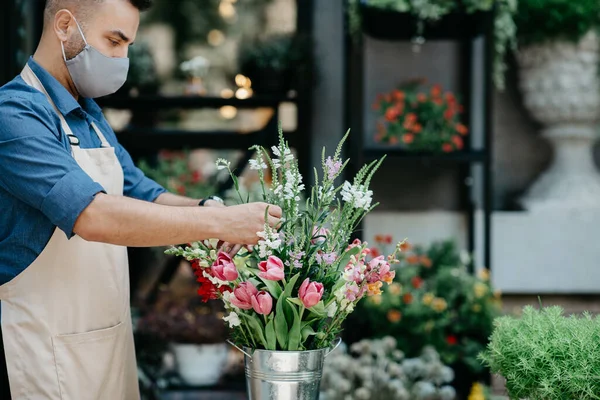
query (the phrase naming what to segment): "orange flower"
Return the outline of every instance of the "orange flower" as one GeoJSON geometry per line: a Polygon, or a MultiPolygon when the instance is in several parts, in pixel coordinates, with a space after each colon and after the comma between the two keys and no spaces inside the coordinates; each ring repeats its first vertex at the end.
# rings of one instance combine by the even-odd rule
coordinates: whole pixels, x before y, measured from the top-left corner
{"type": "Polygon", "coordinates": [[[395,122],[400,114],[400,111],[398,107],[390,107],[386,110],[385,115],[385,119],[390,122],[395,122]]]}
{"type": "Polygon", "coordinates": [[[387,272],[382,278],[382,281],[388,284],[388,285],[392,284],[393,280],[395,277],[395,271],[389,271],[391,272],[387,272]]]}
{"type": "Polygon", "coordinates": [[[367,284],[367,294],[370,296],[377,295],[381,294],[381,290],[380,290],[382,286],[383,285],[381,281],[377,281],[377,282],[367,284]]]}
{"type": "Polygon", "coordinates": [[[403,142],[407,144],[409,144],[413,142],[414,140],[414,135],[412,134],[408,133],[403,135],[403,142]]]}
{"type": "Polygon", "coordinates": [[[396,136],[392,136],[391,138],[390,136],[389,143],[393,145],[394,145],[398,143],[398,138],[396,136]]]}
{"type": "Polygon", "coordinates": [[[407,242],[405,241],[400,244],[400,251],[404,252],[405,251],[409,250],[412,246],[407,242]]]}
{"type": "Polygon", "coordinates": [[[399,101],[403,101],[405,98],[405,93],[399,90],[394,90],[392,93],[393,96],[395,100],[399,101]]]}
{"type": "Polygon", "coordinates": [[[416,276],[411,279],[411,283],[415,289],[419,289],[423,284],[423,279],[417,276],[416,276]]]}
{"type": "Polygon", "coordinates": [[[467,135],[469,130],[468,129],[464,124],[458,123],[455,127],[456,131],[461,135],[467,135]]]}
{"type": "Polygon", "coordinates": [[[411,293],[406,293],[403,297],[403,301],[405,304],[409,304],[412,303],[413,299],[413,297],[411,293]]]}
{"type": "Polygon", "coordinates": [[[400,321],[402,317],[402,315],[400,311],[393,309],[392,309],[387,312],[387,317],[388,321],[393,322],[391,323],[396,323],[400,321]]]}
{"type": "Polygon", "coordinates": [[[406,258],[407,263],[412,264],[418,264],[419,262],[419,257],[416,255],[411,255],[407,257],[406,258]]]}
{"type": "Polygon", "coordinates": [[[376,234],[378,235],[375,235],[374,239],[376,243],[383,243],[384,239],[384,235],[380,234],[376,234]]]}
{"type": "Polygon", "coordinates": [[[459,136],[453,136],[452,139],[452,141],[458,150],[460,150],[463,148],[464,144],[462,138],[459,136]]]}
{"type": "Polygon", "coordinates": [[[416,134],[420,133],[422,130],[422,125],[417,123],[413,125],[412,130],[413,133],[416,134]]]}
{"type": "Polygon", "coordinates": [[[453,118],[454,114],[454,110],[451,108],[447,108],[444,113],[444,118],[447,120],[451,120],[453,118]]]}
{"type": "Polygon", "coordinates": [[[427,268],[430,268],[432,265],[432,260],[428,257],[424,255],[422,255],[420,261],[421,265],[422,265],[427,268]]]}
{"type": "Polygon", "coordinates": [[[420,94],[417,94],[417,101],[421,103],[423,103],[427,101],[427,97],[426,94],[422,93],[418,93],[420,94]]]}
{"type": "Polygon", "coordinates": [[[433,97],[437,97],[441,96],[442,91],[441,86],[442,85],[437,84],[433,86],[431,90],[431,94],[433,97]]]}
{"type": "Polygon", "coordinates": [[[411,123],[412,124],[416,122],[417,122],[417,115],[414,113],[409,113],[406,115],[405,122],[407,121],[411,123]]]}
{"type": "Polygon", "coordinates": [[[453,151],[453,149],[452,145],[448,143],[444,143],[442,147],[443,152],[444,152],[448,153],[453,151]]]}
{"type": "Polygon", "coordinates": [[[456,98],[453,93],[449,92],[446,92],[445,95],[446,101],[449,103],[454,103],[456,102],[456,98]]]}

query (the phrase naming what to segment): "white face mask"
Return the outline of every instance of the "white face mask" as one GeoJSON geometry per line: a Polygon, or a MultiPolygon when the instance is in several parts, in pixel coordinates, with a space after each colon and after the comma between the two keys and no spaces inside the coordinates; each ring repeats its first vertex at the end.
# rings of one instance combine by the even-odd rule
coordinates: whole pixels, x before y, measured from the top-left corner
{"type": "Polygon", "coordinates": [[[85,43],[85,47],[78,55],[67,61],[64,49],[64,44],[61,42],[63,57],[74,84],[77,90],[81,96],[89,98],[96,98],[105,96],[114,93],[123,86],[127,77],[129,66],[129,58],[115,58],[106,56],[87,43],[86,39],[77,21],[75,20],[80,33],[85,43]]]}

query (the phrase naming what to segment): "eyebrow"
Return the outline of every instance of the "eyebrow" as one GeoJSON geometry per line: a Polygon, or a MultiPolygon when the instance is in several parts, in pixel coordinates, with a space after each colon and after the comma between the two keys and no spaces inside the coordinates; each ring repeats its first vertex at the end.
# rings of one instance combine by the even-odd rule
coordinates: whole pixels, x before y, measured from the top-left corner
{"type": "Polygon", "coordinates": [[[120,37],[120,39],[126,42],[130,42],[130,39],[120,30],[113,30],[109,32],[120,37]]]}

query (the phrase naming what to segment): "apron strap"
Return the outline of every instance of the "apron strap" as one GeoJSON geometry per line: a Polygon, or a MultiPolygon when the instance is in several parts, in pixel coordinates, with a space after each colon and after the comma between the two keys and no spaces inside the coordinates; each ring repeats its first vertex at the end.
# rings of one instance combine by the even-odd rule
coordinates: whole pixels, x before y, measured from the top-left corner
{"type": "MultiPolygon", "coordinates": [[[[53,107],[59,118],[63,129],[69,140],[70,146],[80,146],[80,141],[73,133],[66,121],[64,117],[58,109],[54,102],[39,79],[32,70],[29,65],[25,65],[25,66],[21,73],[22,79],[30,86],[42,92],[53,107]]],[[[101,147],[111,147],[105,137],[98,128],[96,124],[92,122],[92,126],[101,142],[101,147]]],[[[71,148],[71,153],[73,153],[73,148],[71,148]]]]}

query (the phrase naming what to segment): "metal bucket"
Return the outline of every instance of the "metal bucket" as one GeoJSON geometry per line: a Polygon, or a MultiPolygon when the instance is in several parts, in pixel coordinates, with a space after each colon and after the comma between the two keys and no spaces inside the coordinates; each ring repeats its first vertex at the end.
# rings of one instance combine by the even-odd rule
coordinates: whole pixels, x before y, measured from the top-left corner
{"type": "Polygon", "coordinates": [[[342,339],[338,339],[336,345],[332,348],[304,351],[281,351],[255,350],[247,348],[242,349],[229,342],[245,354],[245,371],[249,400],[319,400],[319,391],[325,357],[339,345],[342,339]]]}

